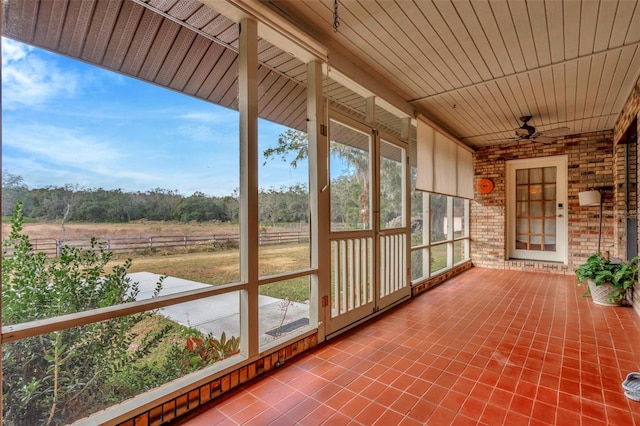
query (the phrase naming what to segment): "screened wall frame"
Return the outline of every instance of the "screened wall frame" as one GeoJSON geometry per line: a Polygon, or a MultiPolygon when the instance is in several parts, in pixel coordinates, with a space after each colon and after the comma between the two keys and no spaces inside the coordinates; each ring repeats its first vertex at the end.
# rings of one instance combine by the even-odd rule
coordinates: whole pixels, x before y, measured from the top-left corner
{"type": "Polygon", "coordinates": [[[426,192],[422,192],[422,215],[421,219],[423,236],[422,241],[411,246],[411,265],[412,271],[416,270],[421,272],[420,276],[412,278],[411,284],[415,285],[441,274],[470,260],[469,229],[469,200],[465,199],[426,192]],[[433,223],[434,218],[432,206],[434,197],[445,197],[447,209],[444,225],[444,236],[434,238],[434,229],[437,225],[433,223]]]}
{"type": "MultiPolygon", "coordinates": [[[[257,241],[258,219],[256,213],[249,213],[240,217],[241,279],[236,282],[173,294],[45,319],[17,324],[2,324],[0,339],[1,345],[54,332],[126,316],[235,292],[239,294],[240,341],[241,347],[239,354],[172,381],[165,386],[149,390],[141,400],[134,399],[108,409],[100,415],[102,419],[121,418],[123,411],[134,415],[171,397],[174,393],[188,391],[199,381],[219,376],[259,359],[265,351],[277,351],[299,337],[313,334],[317,325],[317,303],[311,303],[309,325],[287,335],[287,339],[274,341],[260,347],[257,336],[259,319],[257,299],[260,287],[281,281],[317,276],[318,269],[313,267],[270,276],[258,277],[257,270],[259,245],[251,243],[257,241]]],[[[246,194],[257,193],[257,182],[251,178],[256,175],[258,166],[257,135],[256,131],[258,116],[255,103],[250,100],[257,98],[257,87],[250,84],[258,70],[256,48],[258,40],[255,22],[245,20],[238,53],[245,56],[240,60],[249,70],[241,68],[239,79],[243,87],[238,93],[241,126],[239,137],[245,156],[241,162],[241,204],[246,212],[255,211],[256,200],[246,194]]],[[[318,222],[312,213],[311,222],[318,222]]]]}

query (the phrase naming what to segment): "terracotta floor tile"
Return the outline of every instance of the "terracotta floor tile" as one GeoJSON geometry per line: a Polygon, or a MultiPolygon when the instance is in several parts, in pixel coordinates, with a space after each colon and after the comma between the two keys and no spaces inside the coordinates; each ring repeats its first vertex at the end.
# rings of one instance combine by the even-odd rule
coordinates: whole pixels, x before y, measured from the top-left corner
{"type": "Polygon", "coordinates": [[[389,405],[389,408],[393,410],[406,415],[414,406],[414,405],[421,399],[413,395],[404,393],[402,395],[389,405]]]}
{"type": "Polygon", "coordinates": [[[358,422],[365,425],[371,425],[375,423],[386,410],[387,408],[375,402],[372,402],[364,408],[359,414],[354,417],[354,421],[358,422]]]}
{"type": "Polygon", "coordinates": [[[625,330],[640,330],[640,318],[633,310],[598,307],[582,295],[583,289],[575,286],[575,276],[474,268],[373,321],[320,345],[313,351],[287,362],[286,366],[244,385],[211,404],[211,408],[178,424],[197,426],[206,424],[235,425],[373,425],[519,425],[534,426],[557,425],[640,425],[640,404],[625,398],[620,384],[629,371],[640,371],[640,333],[610,334],[624,325],[625,330]],[[484,292],[477,292],[477,285],[484,285],[484,292]]]}

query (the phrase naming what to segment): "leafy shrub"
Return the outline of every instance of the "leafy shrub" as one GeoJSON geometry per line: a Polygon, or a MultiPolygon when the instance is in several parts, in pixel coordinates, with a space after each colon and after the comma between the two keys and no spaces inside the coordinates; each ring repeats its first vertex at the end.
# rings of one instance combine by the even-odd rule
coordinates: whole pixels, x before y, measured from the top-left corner
{"type": "MultiPolygon", "coordinates": [[[[111,388],[105,385],[114,374],[149,353],[162,337],[163,331],[144,337],[134,351],[129,347],[136,336],[131,328],[152,313],[145,312],[54,332],[5,344],[2,351],[4,421],[9,425],[64,424],[111,404],[113,400],[111,388]]],[[[2,325],[19,324],[134,301],[139,291],[138,284],[126,276],[131,260],[112,268],[111,272],[105,273],[105,268],[112,255],[94,241],[89,251],[65,246],[58,258],[47,258],[44,253],[35,253],[27,235],[22,233],[23,217],[22,203],[18,203],[14,210],[10,235],[3,243],[2,274],[2,325]]],[[[156,285],[156,296],[162,287],[162,277],[156,285]]]]}

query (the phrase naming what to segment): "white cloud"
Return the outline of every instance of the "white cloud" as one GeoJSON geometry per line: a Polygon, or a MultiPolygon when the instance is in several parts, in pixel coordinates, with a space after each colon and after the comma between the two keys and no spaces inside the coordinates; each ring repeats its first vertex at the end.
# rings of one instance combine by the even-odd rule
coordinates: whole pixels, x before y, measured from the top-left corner
{"type": "Polygon", "coordinates": [[[33,107],[45,104],[59,97],[66,97],[73,96],[78,88],[78,75],[71,71],[61,69],[52,61],[47,61],[44,56],[37,55],[33,49],[22,44],[2,37],[2,78],[3,108],[14,109],[21,107],[33,107]]]}
{"type": "Polygon", "coordinates": [[[39,158],[43,161],[54,163],[65,166],[94,170],[104,164],[114,162],[124,156],[110,147],[107,143],[97,140],[95,135],[83,134],[77,130],[46,125],[32,124],[19,126],[15,125],[5,131],[3,138],[3,146],[12,148],[21,152],[25,155],[39,158]]]}

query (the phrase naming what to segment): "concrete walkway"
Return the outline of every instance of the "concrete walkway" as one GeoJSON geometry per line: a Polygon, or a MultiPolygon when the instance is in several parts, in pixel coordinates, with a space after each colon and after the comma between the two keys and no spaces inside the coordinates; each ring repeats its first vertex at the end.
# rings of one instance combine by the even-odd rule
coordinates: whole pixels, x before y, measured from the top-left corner
{"type": "MultiPolygon", "coordinates": [[[[205,334],[211,333],[214,337],[219,337],[224,330],[228,337],[240,335],[239,292],[236,291],[200,300],[183,303],[159,309],[159,313],[172,320],[184,326],[195,328],[205,334]]],[[[307,325],[309,317],[309,305],[305,303],[291,302],[288,306],[284,300],[263,295],[259,295],[259,337],[261,344],[273,340],[277,337],[307,325]]],[[[140,292],[136,299],[141,300],[151,298],[161,275],[147,272],[138,272],[127,275],[135,282],[139,283],[140,292]]],[[[206,287],[210,285],[174,277],[166,277],[159,295],[167,295],[206,287]]]]}

